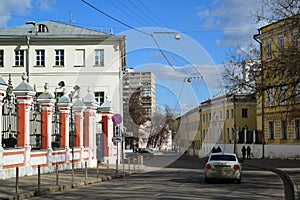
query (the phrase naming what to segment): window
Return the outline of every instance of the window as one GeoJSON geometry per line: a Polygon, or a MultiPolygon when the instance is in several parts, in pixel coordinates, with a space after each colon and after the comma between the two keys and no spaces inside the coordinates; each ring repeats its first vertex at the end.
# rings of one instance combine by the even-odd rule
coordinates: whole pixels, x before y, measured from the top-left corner
{"type": "Polygon", "coordinates": [[[294,49],[298,49],[298,40],[299,34],[298,36],[298,31],[294,31],[293,33],[292,31],[292,46],[294,49]]]}
{"type": "Polygon", "coordinates": [[[266,57],[267,59],[271,59],[272,57],[272,45],[271,41],[268,41],[266,45],[266,57]]]}
{"type": "Polygon", "coordinates": [[[205,122],[205,114],[201,115],[203,116],[203,122],[205,122]]]}
{"type": "Polygon", "coordinates": [[[4,50],[0,50],[0,67],[3,67],[4,65],[4,50]]]}
{"type": "Polygon", "coordinates": [[[45,66],[45,50],[36,50],[36,66],[45,66]]]}
{"type": "Polygon", "coordinates": [[[85,50],[81,49],[76,49],[75,52],[75,66],[84,66],[85,64],[85,50]]]}
{"type": "Polygon", "coordinates": [[[248,109],[244,109],[246,108],[242,109],[242,118],[248,118],[248,109]]]}
{"type": "Polygon", "coordinates": [[[235,110],[231,109],[231,118],[234,118],[234,111],[235,110]]]}
{"type": "Polygon", "coordinates": [[[280,88],[279,101],[280,106],[281,105],[285,105],[286,103],[287,98],[286,95],[287,91],[287,87],[285,86],[281,86],[280,88]]]}
{"type": "Polygon", "coordinates": [[[221,121],[222,119],[223,113],[221,112],[223,111],[219,111],[220,119],[221,121]]]}
{"type": "Polygon", "coordinates": [[[295,139],[299,140],[300,138],[300,119],[295,119],[294,122],[294,129],[295,139]]]}
{"type": "Polygon", "coordinates": [[[95,93],[95,98],[96,102],[100,105],[102,105],[102,104],[104,101],[104,92],[95,92],[94,95],[95,93]]]}
{"type": "Polygon", "coordinates": [[[209,113],[209,121],[211,121],[211,113],[209,113]]]}
{"type": "Polygon", "coordinates": [[[269,121],[268,124],[268,133],[269,139],[274,139],[274,121],[269,121]]]}
{"type": "Polygon", "coordinates": [[[55,50],[55,65],[58,66],[64,66],[64,50],[55,50]]]}
{"type": "Polygon", "coordinates": [[[284,54],[284,39],[285,38],[282,37],[278,38],[278,50],[279,56],[283,56],[284,54]]]}
{"type": "Polygon", "coordinates": [[[300,103],[300,83],[298,83],[294,85],[293,88],[292,94],[293,92],[292,96],[292,99],[294,103],[300,103]]]}
{"type": "Polygon", "coordinates": [[[285,120],[281,120],[281,139],[287,139],[287,121],[285,120]]]}
{"type": "Polygon", "coordinates": [[[226,110],[226,119],[229,119],[229,110],[226,110]]]}
{"type": "Polygon", "coordinates": [[[267,104],[270,108],[270,106],[274,106],[274,88],[271,88],[267,90],[268,96],[268,100],[267,104]]]}
{"type": "Polygon", "coordinates": [[[48,27],[47,26],[43,24],[39,24],[37,28],[37,31],[40,32],[48,32],[48,27]]]}
{"type": "Polygon", "coordinates": [[[24,52],[26,51],[22,50],[16,50],[15,53],[15,66],[24,66],[24,52]]]}
{"type": "Polygon", "coordinates": [[[99,50],[95,50],[95,65],[98,66],[104,66],[104,50],[102,49],[97,49],[99,50]]]}

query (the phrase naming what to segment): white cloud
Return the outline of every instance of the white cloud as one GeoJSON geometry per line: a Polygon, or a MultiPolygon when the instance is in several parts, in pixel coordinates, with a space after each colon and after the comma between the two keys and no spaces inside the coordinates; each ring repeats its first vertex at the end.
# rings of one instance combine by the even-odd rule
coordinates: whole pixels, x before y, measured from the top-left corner
{"type": "Polygon", "coordinates": [[[253,13],[261,7],[260,1],[246,0],[242,1],[238,0],[225,0],[227,1],[219,0],[214,0],[211,4],[209,8],[202,9],[197,15],[204,21],[203,28],[207,30],[214,31],[223,31],[223,38],[217,41],[217,44],[221,46],[233,46],[242,45],[252,40],[252,36],[257,33],[258,25],[254,23],[254,19],[251,16],[251,12],[253,13]]]}
{"type": "Polygon", "coordinates": [[[0,27],[2,27],[6,26],[7,23],[11,17],[11,15],[25,15],[32,6],[31,4],[31,0],[10,0],[8,1],[1,1],[0,6],[0,27]]]}

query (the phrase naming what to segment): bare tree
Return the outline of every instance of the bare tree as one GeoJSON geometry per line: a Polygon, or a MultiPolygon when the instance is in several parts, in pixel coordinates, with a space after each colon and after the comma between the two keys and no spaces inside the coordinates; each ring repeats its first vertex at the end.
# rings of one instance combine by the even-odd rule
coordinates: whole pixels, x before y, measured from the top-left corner
{"type": "Polygon", "coordinates": [[[298,0],[262,0],[262,7],[259,9],[251,13],[257,23],[265,23],[269,24],[280,20],[288,18],[292,16],[297,15],[300,13],[300,1],[298,0]]]}
{"type": "Polygon", "coordinates": [[[144,117],[145,115],[143,107],[142,108],[140,97],[141,89],[140,87],[135,89],[129,99],[126,99],[124,105],[124,109],[123,113],[124,117],[124,125],[127,129],[128,132],[132,132],[134,135],[134,137],[138,137],[138,134],[140,125],[144,123],[144,117]]]}

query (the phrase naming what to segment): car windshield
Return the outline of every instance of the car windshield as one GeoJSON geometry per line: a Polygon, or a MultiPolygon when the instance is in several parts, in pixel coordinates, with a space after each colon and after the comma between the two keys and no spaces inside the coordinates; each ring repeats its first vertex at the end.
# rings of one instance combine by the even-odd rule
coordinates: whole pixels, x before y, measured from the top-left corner
{"type": "Polygon", "coordinates": [[[236,161],[236,157],[233,155],[212,155],[210,159],[210,161],[236,161]]]}

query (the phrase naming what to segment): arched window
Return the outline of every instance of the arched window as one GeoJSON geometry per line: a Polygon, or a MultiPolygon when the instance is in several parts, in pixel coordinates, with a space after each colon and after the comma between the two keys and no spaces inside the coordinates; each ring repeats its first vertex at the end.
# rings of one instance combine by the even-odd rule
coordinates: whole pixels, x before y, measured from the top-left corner
{"type": "Polygon", "coordinates": [[[37,28],[38,30],[36,31],[40,33],[41,32],[48,32],[48,27],[47,26],[43,24],[39,24],[37,28]]]}

